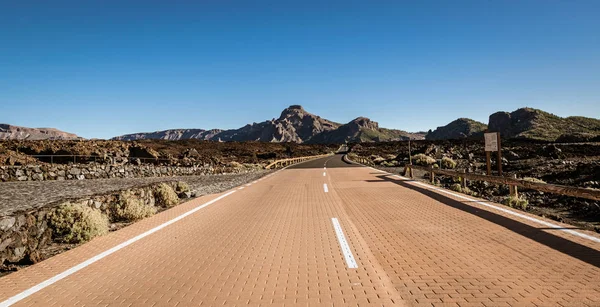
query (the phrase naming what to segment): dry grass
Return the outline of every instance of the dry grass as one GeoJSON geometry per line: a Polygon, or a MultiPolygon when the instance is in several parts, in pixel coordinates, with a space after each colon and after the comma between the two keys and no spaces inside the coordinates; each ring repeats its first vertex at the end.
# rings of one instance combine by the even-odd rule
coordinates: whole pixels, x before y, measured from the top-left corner
{"type": "Polygon", "coordinates": [[[107,234],[109,229],[108,218],[98,210],[91,208],[87,206],[78,204],[64,203],[57,208],[50,218],[50,227],[52,228],[54,237],[59,241],[67,243],[79,243],[88,241],[97,236],[107,234]]]}

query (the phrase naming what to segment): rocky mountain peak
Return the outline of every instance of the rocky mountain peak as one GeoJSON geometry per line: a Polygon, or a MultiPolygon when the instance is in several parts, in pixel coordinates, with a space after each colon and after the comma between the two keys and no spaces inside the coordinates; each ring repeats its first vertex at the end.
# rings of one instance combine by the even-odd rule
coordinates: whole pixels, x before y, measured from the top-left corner
{"type": "Polygon", "coordinates": [[[301,118],[305,116],[304,115],[308,114],[309,115],[314,116],[313,114],[307,113],[301,105],[292,105],[287,108],[283,110],[279,119],[280,120],[291,117],[297,117],[301,118]]]}
{"type": "Polygon", "coordinates": [[[378,123],[369,119],[370,118],[362,117],[358,117],[350,122],[349,125],[358,127],[359,128],[374,129],[378,129],[379,127],[378,123]]]}

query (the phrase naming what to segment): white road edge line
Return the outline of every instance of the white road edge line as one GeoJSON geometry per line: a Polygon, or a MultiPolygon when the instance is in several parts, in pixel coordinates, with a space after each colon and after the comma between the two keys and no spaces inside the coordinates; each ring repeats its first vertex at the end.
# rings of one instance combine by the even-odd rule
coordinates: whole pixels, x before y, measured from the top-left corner
{"type": "Polygon", "coordinates": [[[244,189],[243,185],[242,187],[239,187],[238,190],[240,190],[244,189]]]}
{"type": "Polygon", "coordinates": [[[353,255],[349,245],[346,239],[340,224],[337,218],[331,218],[337,238],[339,243],[346,262],[348,267],[348,268],[355,269],[359,267],[353,255]]]}
{"type": "Polygon", "coordinates": [[[326,193],[328,192],[328,188],[327,184],[324,183],[323,186],[325,194],[326,193]]]}
{"type": "MultiPolygon", "coordinates": [[[[556,230],[561,231],[595,242],[600,243],[600,238],[599,238],[569,229],[565,229],[563,226],[548,222],[523,214],[506,209],[487,202],[481,201],[460,195],[449,191],[445,189],[437,188],[422,182],[416,181],[408,182],[412,184],[417,184],[426,187],[430,190],[432,190],[451,195],[463,200],[473,202],[508,214],[531,221],[536,223],[556,230]]],[[[393,174],[370,167],[372,169],[399,178],[407,180],[412,180],[412,179],[398,175],[393,174]]]]}
{"type": "Polygon", "coordinates": [[[129,245],[182,219],[234,193],[235,193],[235,190],[229,192],[203,204],[164,223],[130,239],[87,260],[59,274],[36,285],[0,303],[0,307],[5,307],[10,306],[49,286],[65,278],[102,259],[129,245]]]}

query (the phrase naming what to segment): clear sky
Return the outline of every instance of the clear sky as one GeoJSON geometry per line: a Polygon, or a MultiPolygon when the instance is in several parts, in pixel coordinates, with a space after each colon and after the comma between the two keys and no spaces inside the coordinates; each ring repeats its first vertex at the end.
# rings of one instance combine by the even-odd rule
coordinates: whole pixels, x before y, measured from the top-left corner
{"type": "Polygon", "coordinates": [[[301,104],[308,111],[334,121],[347,122],[358,116],[370,117],[384,127],[415,131],[441,126],[459,117],[468,117],[487,123],[488,115],[499,110],[511,111],[524,106],[539,108],[561,116],[579,115],[600,118],[600,1],[505,0],[491,1],[294,1],[230,1],[224,0],[176,1],[18,1],[0,0],[0,123],[34,127],[54,127],[86,137],[108,138],[120,134],[176,128],[233,128],[278,117],[282,109],[292,104],[301,104]]]}

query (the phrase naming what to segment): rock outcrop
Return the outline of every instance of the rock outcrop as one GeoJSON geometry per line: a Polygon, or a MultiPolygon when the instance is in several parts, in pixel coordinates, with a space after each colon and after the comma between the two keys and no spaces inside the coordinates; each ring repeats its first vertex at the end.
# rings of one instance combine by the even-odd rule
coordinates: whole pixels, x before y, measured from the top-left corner
{"type": "Polygon", "coordinates": [[[453,139],[461,139],[473,137],[481,137],[483,133],[488,127],[484,124],[471,119],[465,118],[459,118],[444,126],[438,127],[434,131],[429,131],[425,137],[425,139],[430,140],[453,139]]]}
{"type": "Polygon", "coordinates": [[[566,141],[571,140],[591,140],[600,135],[600,120],[591,118],[576,116],[563,118],[537,109],[529,108],[522,108],[510,113],[506,112],[497,112],[489,116],[489,122],[488,126],[490,131],[499,132],[505,138],[514,138],[551,141],[562,140],[566,141]]]}
{"type": "Polygon", "coordinates": [[[62,131],[57,129],[51,128],[32,128],[16,126],[5,124],[0,124],[0,140],[12,139],[25,140],[44,140],[48,139],[63,140],[70,140],[83,139],[75,134],[62,131]]]}
{"type": "Polygon", "coordinates": [[[413,139],[423,139],[423,134],[415,133],[409,133],[405,131],[399,130],[380,128],[377,122],[372,121],[368,118],[364,117],[359,117],[345,124],[334,130],[323,132],[313,137],[310,141],[312,143],[333,143],[356,142],[374,142],[393,141],[413,139]]]}
{"type": "Polygon", "coordinates": [[[283,110],[279,118],[259,123],[255,123],[247,125],[239,129],[224,131],[216,135],[213,139],[223,141],[252,141],[275,142],[290,142],[303,143],[308,141],[315,136],[323,132],[334,130],[338,128],[340,124],[327,120],[313,114],[306,112],[300,105],[293,105],[283,110]]]}

